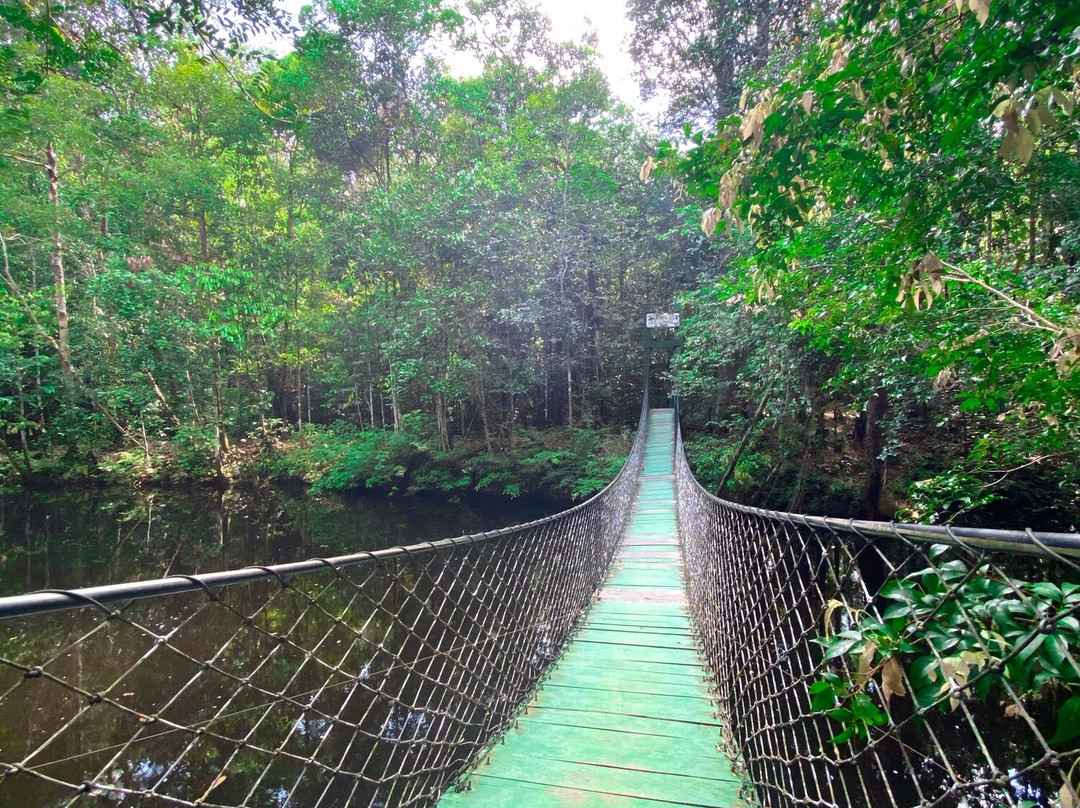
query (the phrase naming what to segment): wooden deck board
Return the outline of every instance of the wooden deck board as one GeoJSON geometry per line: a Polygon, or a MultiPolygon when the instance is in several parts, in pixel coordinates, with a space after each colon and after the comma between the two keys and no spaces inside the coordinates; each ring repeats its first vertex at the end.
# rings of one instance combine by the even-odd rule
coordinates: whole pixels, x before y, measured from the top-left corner
{"type": "Polygon", "coordinates": [[[697,806],[701,808],[742,808],[738,781],[716,746],[720,738],[683,600],[672,473],[672,411],[651,411],[641,486],[620,552],[606,585],[574,641],[517,723],[475,772],[468,791],[449,791],[439,802],[440,808],[659,808],[663,806],[697,806]]]}

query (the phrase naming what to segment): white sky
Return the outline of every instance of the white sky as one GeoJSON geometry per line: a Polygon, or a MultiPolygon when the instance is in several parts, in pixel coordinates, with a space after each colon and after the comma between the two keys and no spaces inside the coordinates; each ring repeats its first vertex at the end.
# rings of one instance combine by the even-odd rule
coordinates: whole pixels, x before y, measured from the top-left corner
{"type": "Polygon", "coordinates": [[[630,25],[626,17],[626,0],[536,0],[536,4],[551,18],[554,36],[558,40],[578,40],[590,27],[596,30],[598,41],[599,61],[615,94],[631,107],[638,107],[641,103],[638,91],[638,84],[633,75],[633,63],[626,49],[626,44],[630,31],[630,25]]]}
{"type": "MultiPolygon", "coordinates": [[[[557,40],[578,40],[590,28],[596,31],[598,40],[599,64],[604,71],[616,96],[632,108],[646,113],[640,99],[637,82],[633,75],[633,63],[626,49],[626,43],[631,27],[626,17],[626,0],[531,0],[552,20],[553,34],[557,40]]],[[[311,0],[278,0],[279,5],[295,15],[303,5],[309,4],[311,0]]],[[[290,48],[287,43],[255,40],[254,44],[282,53],[290,48]]],[[[468,69],[455,64],[449,66],[452,73],[460,73],[468,69]]]]}

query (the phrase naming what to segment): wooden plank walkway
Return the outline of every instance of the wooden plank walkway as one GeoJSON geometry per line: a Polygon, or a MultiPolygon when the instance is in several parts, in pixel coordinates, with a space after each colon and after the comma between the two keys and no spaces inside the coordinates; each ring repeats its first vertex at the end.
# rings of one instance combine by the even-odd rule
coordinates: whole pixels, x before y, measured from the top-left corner
{"type": "Polygon", "coordinates": [[[716,750],[720,730],[708,700],[703,668],[693,642],[683,594],[677,534],[673,472],[673,411],[651,410],[643,471],[633,515],[611,575],[579,634],[518,723],[475,772],[469,792],[448,791],[439,802],[440,808],[658,808],[665,805],[740,808],[739,781],[732,775],[728,761],[716,750]]]}

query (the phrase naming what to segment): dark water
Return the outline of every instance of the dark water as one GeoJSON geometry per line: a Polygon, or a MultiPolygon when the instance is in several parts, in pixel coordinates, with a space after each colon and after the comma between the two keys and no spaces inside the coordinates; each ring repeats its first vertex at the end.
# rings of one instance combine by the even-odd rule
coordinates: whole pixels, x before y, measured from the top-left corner
{"type": "Polygon", "coordinates": [[[493,498],[452,501],[436,497],[331,496],[314,498],[301,491],[266,488],[245,490],[144,492],[89,490],[45,493],[0,494],[0,596],[47,588],[66,589],[181,574],[195,574],[253,565],[265,565],[395,546],[489,530],[536,519],[567,507],[561,503],[493,498]]]}
{"type": "MultiPolygon", "coordinates": [[[[285,587],[273,580],[203,592],[157,597],[105,609],[90,607],[0,621],[0,808],[206,804],[263,808],[421,808],[435,799],[439,772],[456,770],[530,687],[550,660],[549,648],[569,630],[577,586],[561,565],[544,565],[549,531],[543,527],[494,541],[297,576],[285,587]],[[566,614],[537,613],[545,592],[566,614]]],[[[437,499],[313,498],[288,491],[266,491],[227,494],[78,492],[0,497],[0,580],[5,594],[40,588],[64,588],[341,554],[475,532],[538,518],[559,505],[492,500],[452,503],[437,499]]]]}

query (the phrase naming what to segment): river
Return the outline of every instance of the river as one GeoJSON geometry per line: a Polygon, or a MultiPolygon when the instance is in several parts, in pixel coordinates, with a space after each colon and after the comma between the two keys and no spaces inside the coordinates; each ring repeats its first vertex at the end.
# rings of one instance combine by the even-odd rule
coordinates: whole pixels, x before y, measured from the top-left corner
{"type": "Polygon", "coordinates": [[[181,490],[148,492],[92,489],[0,495],[0,596],[40,589],[66,589],[183,574],[195,574],[254,565],[264,565],[371,550],[494,529],[535,519],[568,507],[568,503],[478,496],[458,501],[420,495],[393,497],[370,495],[312,497],[301,490],[269,487],[220,491],[181,490]]]}
{"type": "MultiPolygon", "coordinates": [[[[457,547],[448,554],[465,561],[459,578],[440,553],[412,566],[402,561],[311,573],[288,583],[272,580],[185,595],[157,597],[102,609],[100,605],[0,621],[0,808],[58,808],[76,805],[195,804],[285,808],[293,806],[421,806],[430,799],[403,793],[426,784],[426,762],[435,749],[465,759],[480,730],[467,727],[451,745],[443,737],[442,707],[483,690],[485,699],[508,698],[494,669],[503,657],[474,659],[476,646],[501,641],[486,611],[476,612],[490,584],[508,604],[533,574],[529,565],[504,566],[499,546],[486,544],[457,547]],[[464,690],[459,677],[479,670],[464,690]],[[443,686],[432,683],[460,668],[443,686]]],[[[0,586],[4,595],[42,588],[67,588],[331,556],[495,529],[558,511],[560,503],[476,498],[461,502],[425,497],[311,497],[299,491],[259,489],[223,492],[161,492],[73,491],[0,496],[0,586]]],[[[512,625],[522,617],[505,607],[494,610],[512,625]]]]}

